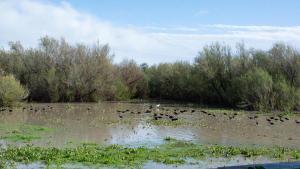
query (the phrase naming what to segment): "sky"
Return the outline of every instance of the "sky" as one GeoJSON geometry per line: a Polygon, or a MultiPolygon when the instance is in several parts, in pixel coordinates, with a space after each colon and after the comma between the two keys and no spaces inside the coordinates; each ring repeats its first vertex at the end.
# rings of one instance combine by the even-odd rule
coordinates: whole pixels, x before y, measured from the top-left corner
{"type": "Polygon", "coordinates": [[[125,59],[133,59],[139,63],[145,62],[151,64],[163,62],[186,61],[192,62],[203,46],[219,42],[235,47],[235,43],[242,42],[248,47],[267,49],[277,42],[284,42],[298,49],[300,42],[300,0],[294,0],[214,0],[151,0],[146,1],[136,0],[65,0],[0,0],[0,47],[7,48],[8,41],[19,41],[26,47],[36,47],[40,38],[47,35],[56,38],[64,38],[72,44],[81,43],[92,45],[98,42],[102,44],[109,44],[114,55],[114,61],[119,62],[125,59]]]}

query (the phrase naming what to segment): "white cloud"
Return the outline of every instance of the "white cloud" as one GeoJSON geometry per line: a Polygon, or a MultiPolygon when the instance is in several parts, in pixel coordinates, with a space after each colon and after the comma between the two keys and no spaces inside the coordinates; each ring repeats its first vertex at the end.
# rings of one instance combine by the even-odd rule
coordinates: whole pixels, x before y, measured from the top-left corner
{"type": "Polygon", "coordinates": [[[125,58],[132,58],[139,62],[157,63],[160,62],[171,62],[177,60],[185,60],[192,61],[199,50],[203,45],[218,41],[224,42],[233,45],[237,42],[244,41],[248,46],[266,49],[273,43],[279,41],[284,41],[293,45],[300,44],[300,26],[289,27],[269,26],[249,26],[227,25],[215,24],[217,25],[201,25],[197,27],[173,26],[160,27],[152,26],[137,27],[133,26],[126,26],[122,27],[113,25],[112,23],[101,19],[89,14],[77,10],[67,3],[54,4],[47,1],[27,0],[0,0],[0,19],[1,23],[0,30],[0,46],[5,46],[8,41],[15,41],[19,40],[27,46],[33,46],[37,45],[37,40],[41,37],[47,35],[57,38],[63,37],[70,42],[77,42],[91,44],[97,41],[101,43],[109,43],[115,55],[115,59],[117,62],[125,58]]]}

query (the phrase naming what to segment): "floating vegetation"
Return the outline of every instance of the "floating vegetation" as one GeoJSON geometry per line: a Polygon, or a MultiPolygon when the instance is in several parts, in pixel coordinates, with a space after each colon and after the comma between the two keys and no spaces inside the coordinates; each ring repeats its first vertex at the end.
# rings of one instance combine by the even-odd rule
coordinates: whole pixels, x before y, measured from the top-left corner
{"type": "Polygon", "coordinates": [[[130,148],[117,145],[103,146],[95,144],[90,144],[86,143],[76,147],[64,148],[61,149],[55,148],[37,147],[29,145],[20,147],[8,146],[5,150],[4,148],[0,149],[0,161],[14,162],[26,164],[36,162],[41,162],[47,165],[53,164],[82,163],[86,165],[126,166],[141,166],[148,161],[153,161],[158,163],[171,164],[178,164],[176,165],[184,164],[188,158],[199,160],[212,157],[223,157],[228,158],[240,155],[250,158],[258,156],[265,156],[273,159],[286,160],[290,160],[290,161],[299,159],[300,155],[300,150],[280,147],[267,148],[265,147],[237,147],[213,145],[202,145],[184,141],[179,141],[170,137],[165,139],[166,143],[153,148],[140,147],[136,148],[130,148]]]}
{"type": "Polygon", "coordinates": [[[3,139],[15,142],[29,142],[33,140],[40,139],[42,135],[50,131],[52,129],[41,126],[36,125],[20,124],[11,125],[7,124],[1,124],[0,126],[0,130],[5,132],[6,134],[0,137],[2,139],[3,139]]]}
{"type": "Polygon", "coordinates": [[[16,142],[18,141],[25,142],[29,142],[36,139],[40,139],[42,137],[38,136],[25,134],[9,134],[11,135],[7,135],[0,138],[3,139],[4,139],[16,142]]]}

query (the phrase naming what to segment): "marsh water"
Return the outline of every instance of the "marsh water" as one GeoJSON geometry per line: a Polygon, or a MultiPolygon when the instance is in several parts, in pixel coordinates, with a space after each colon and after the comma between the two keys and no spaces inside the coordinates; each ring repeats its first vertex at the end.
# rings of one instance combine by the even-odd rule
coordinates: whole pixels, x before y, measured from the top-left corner
{"type": "MultiPolygon", "coordinates": [[[[227,110],[205,109],[192,105],[174,104],[160,104],[158,108],[154,103],[107,102],[106,102],[101,103],[89,103],[56,104],[27,104],[22,107],[7,111],[1,112],[0,121],[1,124],[25,124],[42,126],[51,129],[49,132],[44,132],[40,138],[32,141],[33,145],[62,147],[67,146],[71,143],[76,144],[87,142],[91,143],[108,144],[120,144],[128,146],[154,146],[163,143],[165,137],[171,137],[180,140],[188,140],[203,144],[209,144],[232,145],[236,146],[243,145],[252,145],[279,146],[300,148],[300,125],[294,122],[300,118],[298,114],[290,116],[283,120],[273,120],[273,124],[266,120],[272,116],[276,118],[274,114],[257,114],[255,118],[251,118],[256,112],[240,112],[227,110]],[[152,114],[157,114],[161,117],[155,120],[152,114]],[[172,121],[169,116],[176,116],[177,120],[172,121]],[[147,112],[150,106],[152,112],[147,112]],[[232,114],[235,118],[230,118],[232,114]],[[175,111],[179,112],[174,115],[175,111]]],[[[2,139],[0,144],[19,144],[6,139],[2,139]]],[[[5,136],[8,132],[0,129],[0,136],[5,136]]],[[[145,165],[145,168],[151,168],[152,163],[145,165]]],[[[252,163],[244,159],[245,164],[252,163]]],[[[263,159],[262,162],[268,162],[269,160],[263,159]]],[[[234,160],[239,162],[244,160],[234,160]]]]}

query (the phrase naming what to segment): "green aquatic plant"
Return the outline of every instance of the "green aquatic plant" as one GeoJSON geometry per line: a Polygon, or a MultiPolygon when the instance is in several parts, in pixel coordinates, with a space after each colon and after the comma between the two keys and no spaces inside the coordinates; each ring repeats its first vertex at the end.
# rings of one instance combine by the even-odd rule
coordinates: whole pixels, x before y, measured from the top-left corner
{"type": "Polygon", "coordinates": [[[280,147],[238,147],[214,145],[203,145],[185,141],[179,141],[168,136],[165,143],[153,148],[141,147],[133,148],[124,146],[116,145],[103,146],[93,143],[85,143],[78,146],[65,148],[45,147],[38,147],[30,145],[21,146],[21,147],[10,146],[0,149],[0,157],[1,165],[5,164],[5,161],[11,162],[24,163],[41,162],[46,165],[57,164],[55,165],[79,163],[86,165],[99,165],[124,167],[127,166],[136,167],[141,166],[148,161],[153,161],[159,163],[180,165],[185,163],[187,159],[201,160],[206,158],[215,157],[221,157],[228,158],[240,155],[249,158],[259,156],[264,156],[275,159],[286,160],[299,160],[300,150],[280,147]]]}
{"type": "Polygon", "coordinates": [[[2,136],[1,139],[4,139],[16,142],[18,141],[25,142],[29,142],[36,139],[40,139],[42,137],[38,136],[25,134],[9,134],[11,135],[2,136]]]}
{"type": "Polygon", "coordinates": [[[3,139],[15,142],[30,142],[30,141],[42,138],[43,135],[51,131],[52,131],[52,129],[45,127],[36,125],[22,124],[6,124],[2,123],[1,125],[0,123],[0,130],[5,132],[7,134],[0,136],[1,139],[3,139]]]}

